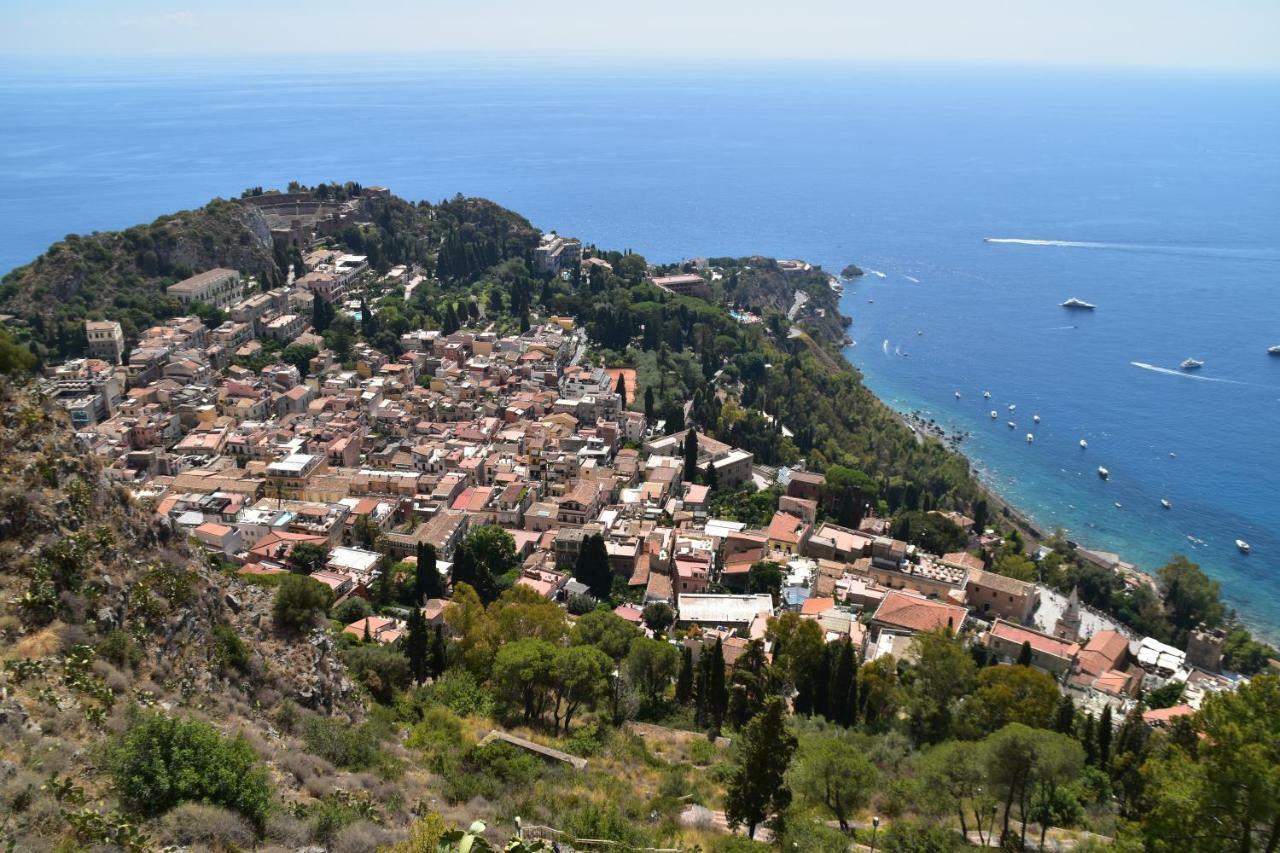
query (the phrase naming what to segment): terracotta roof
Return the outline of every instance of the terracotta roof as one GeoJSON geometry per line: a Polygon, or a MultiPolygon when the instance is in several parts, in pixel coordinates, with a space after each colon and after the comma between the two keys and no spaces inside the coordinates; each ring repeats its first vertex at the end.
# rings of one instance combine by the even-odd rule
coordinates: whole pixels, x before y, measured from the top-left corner
{"type": "Polygon", "coordinates": [[[805,526],[805,522],[796,516],[780,511],[774,514],[768,529],[768,539],[790,543],[799,543],[800,535],[805,526]]]}
{"type": "Polygon", "coordinates": [[[1127,656],[1129,649],[1128,640],[1116,631],[1104,630],[1095,633],[1082,648],[1078,656],[1078,663],[1081,670],[1092,675],[1099,675],[1108,670],[1112,669],[1127,656]]]}
{"type": "Polygon", "coordinates": [[[836,607],[834,598],[820,597],[810,597],[804,601],[801,610],[802,615],[811,615],[816,616],[836,607]]]}
{"type": "Polygon", "coordinates": [[[1149,710],[1143,713],[1143,721],[1150,725],[1163,725],[1175,718],[1194,714],[1194,709],[1184,703],[1166,708],[1149,710]]]}
{"type": "Polygon", "coordinates": [[[905,592],[894,590],[888,592],[874,614],[874,620],[889,627],[904,629],[915,632],[939,629],[950,625],[950,633],[957,634],[967,615],[967,609],[957,605],[952,605],[905,592]]]}
{"type": "MultiPolygon", "coordinates": [[[[1034,584],[1005,576],[992,572],[984,571],[981,567],[981,560],[971,555],[965,555],[978,562],[978,569],[970,568],[967,578],[967,585],[979,586],[1010,595],[1022,596],[1029,595],[1034,589],[1034,584]]],[[[950,562],[946,557],[943,562],[950,562]]]]}
{"type": "Polygon", "coordinates": [[[989,631],[989,635],[1020,645],[1028,642],[1033,650],[1067,660],[1073,658],[1079,649],[1078,645],[1025,627],[997,619],[989,631]]]}

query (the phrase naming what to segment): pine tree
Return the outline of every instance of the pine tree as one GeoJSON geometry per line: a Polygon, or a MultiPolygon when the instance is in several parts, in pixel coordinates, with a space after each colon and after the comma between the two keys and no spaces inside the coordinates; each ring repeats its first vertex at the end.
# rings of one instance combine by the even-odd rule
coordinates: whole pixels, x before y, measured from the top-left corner
{"type": "Polygon", "coordinates": [[[427,599],[444,597],[444,584],[438,570],[436,549],[432,543],[418,542],[417,547],[417,555],[414,586],[414,603],[419,606],[427,599]]]}
{"type": "Polygon", "coordinates": [[[430,648],[426,622],[419,608],[415,607],[410,610],[408,621],[405,649],[408,658],[410,672],[416,684],[421,685],[426,679],[430,673],[430,648]]]}
{"type": "Polygon", "coordinates": [[[1105,771],[1109,767],[1111,755],[1111,746],[1113,731],[1111,706],[1107,704],[1104,709],[1099,719],[1097,734],[1097,752],[1098,766],[1105,771]]]}
{"type": "Polygon", "coordinates": [[[676,683],[676,701],[682,705],[687,705],[693,700],[694,682],[694,667],[691,647],[684,645],[682,651],[681,665],[676,683]]]}
{"type": "Polygon", "coordinates": [[[783,699],[772,696],[746,727],[740,739],[736,766],[732,769],[725,796],[725,813],[730,826],[746,825],[748,838],[753,838],[757,827],[772,814],[783,814],[791,803],[791,792],[786,783],[786,772],[797,747],[797,738],[787,729],[783,699]]]}

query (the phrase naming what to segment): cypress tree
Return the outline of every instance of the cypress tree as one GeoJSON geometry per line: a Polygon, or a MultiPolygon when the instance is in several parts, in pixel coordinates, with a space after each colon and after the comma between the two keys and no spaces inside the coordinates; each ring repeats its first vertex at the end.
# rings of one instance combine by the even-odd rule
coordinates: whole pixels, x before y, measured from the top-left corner
{"type": "Polygon", "coordinates": [[[854,656],[851,642],[846,638],[840,643],[838,652],[836,652],[836,662],[828,700],[829,713],[828,718],[840,725],[847,727],[853,723],[853,711],[850,693],[854,683],[854,656]]]}
{"type": "Polygon", "coordinates": [[[371,641],[369,617],[365,617],[362,638],[362,642],[367,643],[371,641]]]}
{"type": "Polygon", "coordinates": [[[814,686],[813,713],[831,719],[831,682],[833,666],[831,645],[825,645],[817,661],[811,668],[812,673],[810,677],[814,686]]]}
{"type": "Polygon", "coordinates": [[[1111,708],[1108,703],[1104,708],[1099,720],[1097,734],[1097,750],[1098,766],[1104,770],[1108,768],[1110,762],[1112,737],[1113,733],[1111,708]]]}
{"type": "Polygon", "coordinates": [[[1080,741],[1085,753],[1087,764],[1094,766],[1097,762],[1097,749],[1095,725],[1095,721],[1091,713],[1086,713],[1081,725],[1080,741]]]}
{"type": "Polygon", "coordinates": [[[644,409],[646,420],[652,422],[654,418],[655,403],[653,390],[652,387],[646,387],[644,397],[644,409]]]}
{"type": "Polygon", "coordinates": [[[584,541],[572,574],[575,578],[590,588],[592,595],[601,600],[607,599],[612,592],[613,574],[609,563],[607,550],[603,537],[599,534],[593,534],[584,541]]]}
{"type": "Polygon", "coordinates": [[[444,598],[444,585],[439,573],[437,563],[437,554],[434,544],[419,542],[417,546],[414,592],[415,604],[420,606],[427,598],[444,598]]]}
{"type": "Polygon", "coordinates": [[[684,444],[684,467],[683,476],[685,481],[689,483],[696,483],[698,476],[697,462],[698,458],[698,445],[696,432],[691,427],[686,433],[684,444]]]}
{"type": "Polygon", "coordinates": [[[693,700],[694,680],[692,649],[686,645],[682,649],[681,665],[676,683],[676,701],[682,705],[687,705],[693,700]]]}
{"type": "Polygon", "coordinates": [[[620,399],[620,408],[624,410],[627,408],[627,393],[624,375],[620,373],[617,380],[616,389],[620,399]]]}
{"type": "Polygon", "coordinates": [[[430,672],[430,645],[427,633],[427,625],[420,610],[416,607],[410,610],[405,648],[409,663],[409,669],[416,685],[420,685],[425,681],[430,672]]]}
{"type": "Polygon", "coordinates": [[[728,699],[725,664],[722,641],[717,637],[716,643],[712,650],[708,670],[708,711],[712,727],[717,733],[721,728],[727,711],[728,699]]]}
{"type": "Polygon", "coordinates": [[[695,669],[693,694],[695,706],[695,724],[700,727],[705,726],[708,716],[709,701],[710,667],[710,657],[704,645],[700,652],[695,669]]]}
{"type": "Polygon", "coordinates": [[[1029,641],[1024,641],[1020,649],[1016,664],[1020,666],[1030,666],[1032,661],[1032,649],[1029,641]]]}
{"type": "Polygon", "coordinates": [[[1069,735],[1073,732],[1075,713],[1074,704],[1070,696],[1063,695],[1058,706],[1054,728],[1056,732],[1069,735]]]}
{"type": "Polygon", "coordinates": [[[439,679],[444,672],[447,665],[447,649],[442,625],[437,625],[434,630],[429,657],[429,674],[434,679],[439,679]]]}

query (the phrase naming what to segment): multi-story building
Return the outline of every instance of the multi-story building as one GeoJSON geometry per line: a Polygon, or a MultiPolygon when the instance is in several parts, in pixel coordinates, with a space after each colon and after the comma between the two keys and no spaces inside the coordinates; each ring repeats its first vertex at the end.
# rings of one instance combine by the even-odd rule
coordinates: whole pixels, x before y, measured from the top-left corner
{"type": "Polygon", "coordinates": [[[86,321],[87,354],[92,358],[97,358],[115,365],[123,364],[125,345],[124,334],[120,323],[113,321],[86,321]]]}
{"type": "Polygon", "coordinates": [[[177,299],[186,305],[196,302],[204,303],[220,309],[228,309],[242,299],[243,285],[239,271],[222,268],[215,268],[190,277],[166,288],[168,295],[177,299]]]}

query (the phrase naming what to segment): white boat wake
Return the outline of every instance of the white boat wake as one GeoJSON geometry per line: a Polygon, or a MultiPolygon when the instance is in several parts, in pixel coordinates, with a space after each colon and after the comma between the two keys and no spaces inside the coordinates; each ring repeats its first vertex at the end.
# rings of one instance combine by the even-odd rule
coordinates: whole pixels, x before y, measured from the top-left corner
{"type": "Polygon", "coordinates": [[[890,355],[890,343],[888,339],[884,339],[882,346],[882,349],[885,355],[890,355]]]}
{"type": "Polygon", "coordinates": [[[887,277],[885,273],[881,271],[869,269],[865,271],[871,275],[875,276],[881,279],[885,279],[887,277]]]}
{"type": "Polygon", "coordinates": [[[920,279],[909,275],[904,274],[904,278],[914,283],[920,283],[920,279]]]}
{"type": "Polygon", "coordinates": [[[1280,262],[1280,249],[1269,247],[1228,247],[1088,241],[1078,241],[1026,238],[986,237],[983,242],[995,244],[1102,250],[1179,255],[1189,255],[1280,262]]]}
{"type": "Polygon", "coordinates": [[[1139,368],[1185,379],[1209,382],[1242,385],[1251,385],[1252,383],[1229,379],[1210,377],[1189,373],[1184,371],[1160,367],[1146,363],[1134,361],[1130,364],[1139,368]]]}

